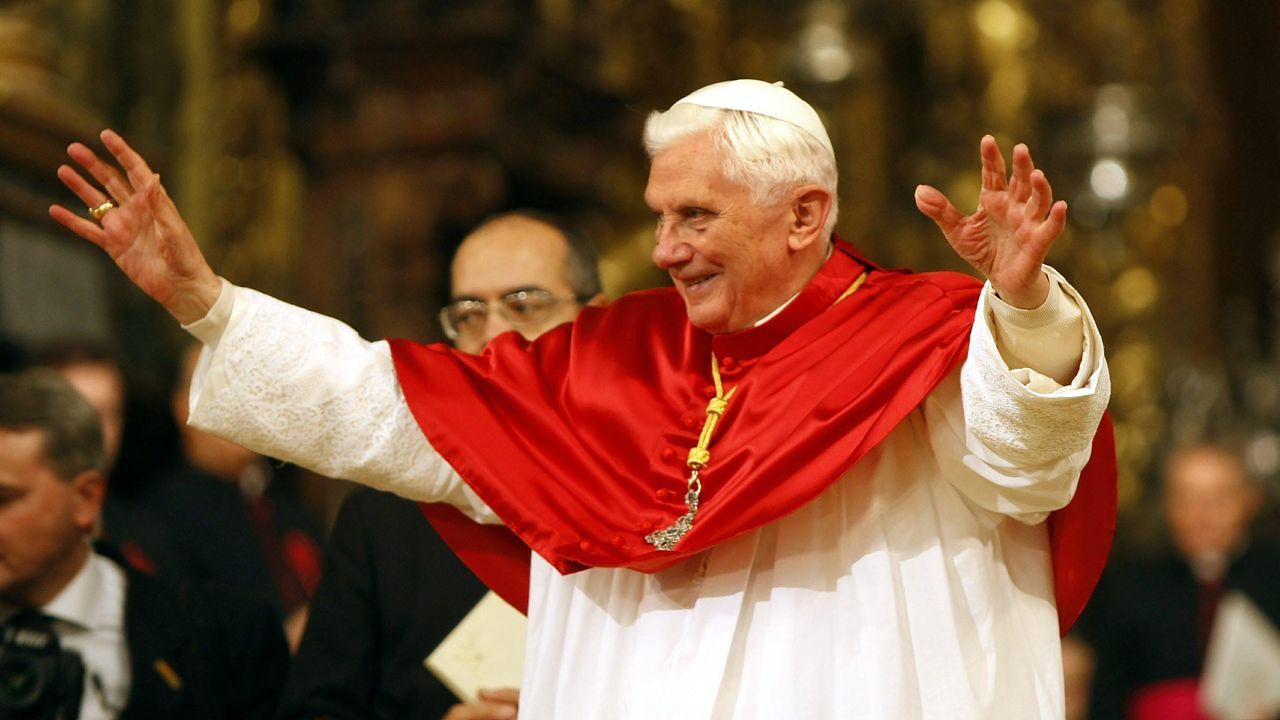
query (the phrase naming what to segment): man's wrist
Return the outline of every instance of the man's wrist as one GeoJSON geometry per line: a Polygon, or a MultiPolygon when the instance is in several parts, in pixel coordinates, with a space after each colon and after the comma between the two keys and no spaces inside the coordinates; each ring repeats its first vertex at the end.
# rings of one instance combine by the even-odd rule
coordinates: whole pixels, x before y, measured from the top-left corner
{"type": "Polygon", "coordinates": [[[192,322],[183,324],[182,328],[208,346],[216,346],[219,342],[222,334],[231,317],[235,304],[235,286],[219,277],[219,293],[214,303],[204,315],[192,322]]]}
{"type": "Polygon", "coordinates": [[[206,317],[217,301],[222,291],[223,281],[219,276],[211,274],[208,278],[193,285],[184,292],[176,293],[163,307],[183,326],[190,325],[206,317]]]}
{"type": "Polygon", "coordinates": [[[999,299],[1012,307],[1023,310],[1033,310],[1042,306],[1049,297],[1051,286],[1049,279],[1042,268],[1038,274],[1037,280],[1029,287],[1015,290],[1002,288],[992,282],[992,287],[999,299]]]}

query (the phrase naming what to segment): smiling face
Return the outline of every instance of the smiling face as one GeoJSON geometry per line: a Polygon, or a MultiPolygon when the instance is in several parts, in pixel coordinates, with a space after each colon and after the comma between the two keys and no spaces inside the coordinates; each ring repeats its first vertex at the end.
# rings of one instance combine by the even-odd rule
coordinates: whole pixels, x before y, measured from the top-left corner
{"type": "Polygon", "coordinates": [[[755,203],[751,189],[724,176],[724,150],[717,147],[710,132],[703,132],[677,143],[653,156],[645,200],[657,217],[656,244],[651,257],[659,268],[668,272],[685,302],[691,324],[712,333],[728,333],[748,328],[797,293],[821,263],[812,260],[811,245],[797,244],[795,198],[790,195],[772,204],[755,203]]]}

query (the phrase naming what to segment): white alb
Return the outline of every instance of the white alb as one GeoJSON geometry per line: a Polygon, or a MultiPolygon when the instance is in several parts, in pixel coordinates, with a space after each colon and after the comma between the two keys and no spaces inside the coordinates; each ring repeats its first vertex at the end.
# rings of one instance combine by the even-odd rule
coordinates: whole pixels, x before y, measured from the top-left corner
{"type": "MultiPolygon", "coordinates": [[[[789,516],[656,574],[601,568],[562,577],[537,555],[532,558],[530,617],[520,715],[532,718],[936,719],[1061,718],[1064,713],[1061,656],[1044,517],[1070,500],[1109,394],[1109,379],[1096,326],[1081,298],[1049,269],[1052,297],[1039,310],[1015,311],[984,290],[964,367],[946,378],[880,445],[818,499],[789,516]]],[[[207,344],[193,389],[191,423],[272,456],[419,500],[450,502],[484,523],[498,520],[426,441],[406,407],[386,343],[368,343],[343,324],[228,284],[210,316],[187,328],[207,344]]]]}

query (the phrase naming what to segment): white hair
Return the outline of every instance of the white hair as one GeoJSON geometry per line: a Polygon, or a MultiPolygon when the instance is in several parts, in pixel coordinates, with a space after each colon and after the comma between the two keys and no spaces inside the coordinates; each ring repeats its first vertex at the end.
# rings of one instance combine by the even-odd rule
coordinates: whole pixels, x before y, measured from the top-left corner
{"type": "Polygon", "coordinates": [[[778,202],[793,188],[807,184],[819,185],[830,193],[832,204],[822,231],[829,237],[835,225],[838,213],[836,158],[817,139],[796,125],[764,115],[742,111],[718,109],[680,102],[666,111],[654,111],[647,118],[643,134],[645,148],[650,158],[692,135],[712,130],[713,141],[726,152],[724,172],[727,178],[751,188],[754,202],[765,204],[778,202]]]}

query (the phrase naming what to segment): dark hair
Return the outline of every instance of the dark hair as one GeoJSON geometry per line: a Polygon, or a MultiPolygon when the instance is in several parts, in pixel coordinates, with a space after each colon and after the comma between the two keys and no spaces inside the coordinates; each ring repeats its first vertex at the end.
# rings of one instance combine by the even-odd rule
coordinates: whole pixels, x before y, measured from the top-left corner
{"type": "Polygon", "coordinates": [[[597,253],[593,243],[579,227],[560,216],[538,210],[526,209],[519,209],[504,212],[491,216],[477,226],[482,227],[496,221],[513,217],[521,217],[545,224],[556,230],[565,241],[567,247],[565,272],[567,280],[576,297],[582,302],[586,302],[602,292],[602,285],[599,274],[597,253]]]}
{"type": "Polygon", "coordinates": [[[14,372],[25,366],[26,358],[26,352],[24,348],[15,341],[8,338],[0,333],[0,372],[14,372]]]}
{"type": "Polygon", "coordinates": [[[68,482],[84,471],[103,468],[104,448],[101,420],[92,406],[56,370],[37,368],[17,374],[0,375],[0,429],[12,431],[35,430],[44,434],[44,459],[61,479],[68,482]]]}
{"type": "Polygon", "coordinates": [[[122,363],[119,353],[109,345],[91,340],[70,339],[62,340],[39,347],[31,354],[32,366],[45,367],[61,370],[71,366],[86,364],[109,365],[120,371],[122,363]]]}

